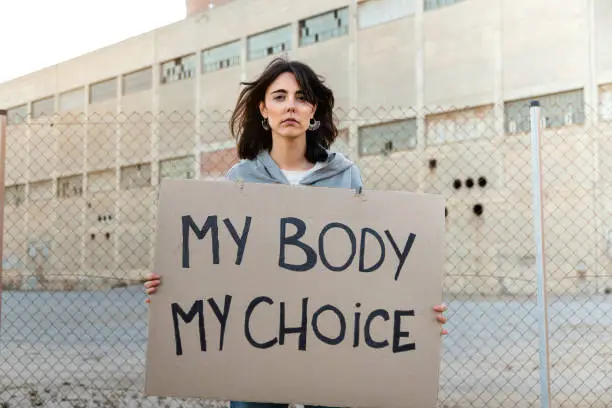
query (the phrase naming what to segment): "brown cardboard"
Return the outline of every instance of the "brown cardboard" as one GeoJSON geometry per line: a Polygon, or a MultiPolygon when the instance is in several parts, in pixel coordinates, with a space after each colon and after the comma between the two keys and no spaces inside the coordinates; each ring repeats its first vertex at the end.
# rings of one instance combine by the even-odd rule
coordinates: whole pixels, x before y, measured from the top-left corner
{"type": "MultiPolygon", "coordinates": [[[[435,319],[434,305],[442,302],[441,280],[444,260],[444,200],[441,196],[399,192],[365,191],[359,196],[352,190],[278,185],[184,180],[165,181],[161,185],[154,272],[162,276],[162,283],[150,302],[145,391],[147,395],[204,398],[224,400],[310,404],[342,407],[435,408],[437,399],[441,345],[441,326],[435,319]],[[278,266],[281,247],[281,220],[285,217],[295,217],[304,221],[307,230],[301,240],[317,252],[317,265],[308,271],[292,271],[278,266]],[[319,234],[327,223],[343,223],[355,233],[356,256],[345,271],[331,271],[324,266],[319,255],[319,234]],[[338,345],[327,344],[316,336],[312,325],[314,312],[326,305],[332,305],[344,316],[346,327],[344,340],[338,345]],[[359,272],[361,229],[366,227],[377,231],[385,245],[385,259],[374,272],[359,272]],[[201,241],[185,221],[188,241],[183,241],[183,217],[190,217],[199,230],[205,226],[209,216],[217,216],[218,234],[218,264],[214,264],[212,227],[201,241]],[[303,298],[307,298],[305,350],[300,350],[298,333],[286,334],[284,345],[279,345],[281,302],[284,302],[286,327],[297,327],[301,324],[303,298]],[[274,303],[259,302],[253,309],[250,322],[253,340],[262,343],[277,338],[271,348],[256,348],[248,342],[245,332],[245,316],[250,301],[265,296],[274,303]],[[408,331],[408,337],[398,337],[398,346],[415,343],[414,350],[393,352],[395,310],[414,310],[414,316],[400,316],[398,333],[408,331]],[[371,323],[371,340],[389,342],[385,348],[372,348],[366,342],[364,329],[369,313],[381,308],[390,314],[386,322],[381,312],[371,323]],[[411,233],[415,235],[412,246],[397,279],[398,257],[384,230],[388,230],[402,252],[411,233]],[[176,312],[182,355],[177,354],[172,308],[174,302],[188,315],[194,305],[192,321],[187,324],[176,312]],[[246,223],[244,217],[251,217],[241,262],[237,265],[238,247],[225,221],[229,219],[239,243],[246,223]],[[227,295],[231,296],[221,350],[220,340],[227,295]],[[354,347],[355,312],[359,312],[359,345],[354,347]],[[195,313],[201,305],[203,314],[195,313]]],[[[352,247],[346,231],[331,227],[324,238],[324,254],[332,267],[345,263],[352,247]]],[[[331,341],[340,334],[340,320],[334,308],[328,307],[317,318],[319,331],[331,341]]],[[[365,267],[375,264],[381,252],[374,235],[367,235],[364,254],[365,267]]],[[[300,264],[306,260],[304,252],[295,246],[285,246],[286,263],[300,264]]],[[[284,231],[289,238],[297,231],[290,222],[284,231]]]]}

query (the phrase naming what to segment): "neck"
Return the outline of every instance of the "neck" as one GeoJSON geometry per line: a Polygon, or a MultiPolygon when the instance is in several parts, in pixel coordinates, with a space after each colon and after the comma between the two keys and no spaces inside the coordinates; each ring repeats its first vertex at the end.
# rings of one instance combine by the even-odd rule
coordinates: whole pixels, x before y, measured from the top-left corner
{"type": "Polygon", "coordinates": [[[283,137],[273,137],[273,146],[270,153],[271,158],[276,162],[280,169],[287,170],[303,170],[308,169],[313,166],[305,157],[306,147],[306,136],[290,139],[283,137]]]}

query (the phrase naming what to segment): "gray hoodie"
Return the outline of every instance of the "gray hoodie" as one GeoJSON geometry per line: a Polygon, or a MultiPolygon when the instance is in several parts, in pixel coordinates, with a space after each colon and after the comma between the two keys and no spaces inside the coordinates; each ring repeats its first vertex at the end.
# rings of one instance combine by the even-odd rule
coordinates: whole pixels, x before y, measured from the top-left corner
{"type": "MultiPolygon", "coordinates": [[[[361,174],[359,168],[345,156],[341,153],[328,151],[328,157],[326,161],[321,164],[322,166],[309,174],[301,181],[301,185],[342,188],[352,189],[360,191],[363,187],[361,174]]],[[[288,181],[276,163],[271,157],[267,150],[263,150],[254,160],[242,160],[231,168],[226,174],[226,178],[233,181],[288,184],[288,181]]]]}

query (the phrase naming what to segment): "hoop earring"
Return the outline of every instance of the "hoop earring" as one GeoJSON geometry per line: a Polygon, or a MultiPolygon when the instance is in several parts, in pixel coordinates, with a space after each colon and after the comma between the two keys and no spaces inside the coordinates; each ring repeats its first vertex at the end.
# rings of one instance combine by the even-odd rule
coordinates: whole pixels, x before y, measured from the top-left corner
{"type": "Polygon", "coordinates": [[[262,122],[260,123],[262,123],[262,127],[266,130],[270,130],[270,128],[269,123],[267,118],[263,118],[262,122]]]}
{"type": "Polygon", "coordinates": [[[320,126],[320,121],[313,118],[312,118],[310,122],[309,129],[309,130],[314,131],[316,131],[320,126]]]}

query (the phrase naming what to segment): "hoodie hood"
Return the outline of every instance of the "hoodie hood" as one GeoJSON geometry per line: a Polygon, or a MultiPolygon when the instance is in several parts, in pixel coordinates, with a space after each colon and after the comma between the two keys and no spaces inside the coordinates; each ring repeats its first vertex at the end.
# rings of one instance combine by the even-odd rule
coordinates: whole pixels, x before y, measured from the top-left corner
{"type": "MultiPolygon", "coordinates": [[[[327,151],[328,155],[327,159],[319,164],[319,167],[307,175],[301,182],[302,185],[321,185],[335,187],[357,188],[361,187],[361,177],[357,168],[354,163],[341,153],[327,151]]],[[[254,160],[242,160],[237,164],[231,168],[226,177],[231,180],[241,180],[245,182],[278,183],[283,184],[288,184],[288,181],[283,173],[276,163],[271,157],[268,151],[264,149],[254,160]]]]}

